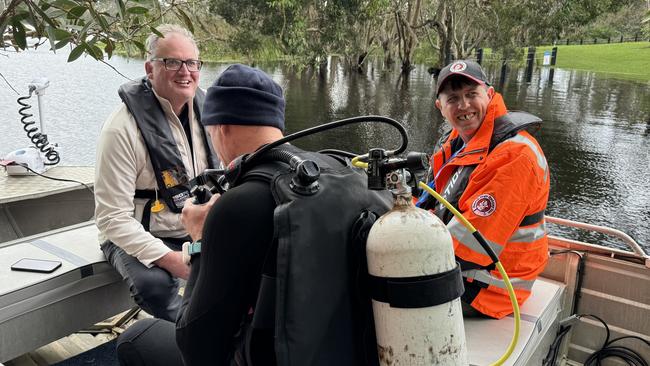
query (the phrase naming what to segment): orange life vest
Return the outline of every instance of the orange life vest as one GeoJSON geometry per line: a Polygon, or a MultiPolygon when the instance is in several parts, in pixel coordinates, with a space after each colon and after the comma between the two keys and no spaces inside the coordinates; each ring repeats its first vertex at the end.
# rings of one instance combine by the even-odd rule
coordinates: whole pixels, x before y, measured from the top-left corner
{"type": "MultiPolygon", "coordinates": [[[[548,258],[548,242],[543,213],[548,199],[550,183],[549,169],[543,152],[537,141],[526,130],[517,130],[494,145],[495,120],[508,112],[500,94],[496,93],[489,104],[483,122],[476,134],[460,151],[456,152],[452,149],[460,138],[456,130],[452,130],[450,135],[430,160],[436,191],[443,194],[464,169],[470,169],[464,188],[457,199],[457,208],[485,238],[488,243],[498,256],[510,278],[520,305],[529,297],[534,281],[544,268],[548,258]]],[[[513,312],[503,280],[498,271],[491,266],[491,260],[473,236],[456,218],[449,216],[445,221],[452,235],[456,257],[462,266],[466,289],[463,299],[480,312],[495,318],[501,318],[513,312]]]]}

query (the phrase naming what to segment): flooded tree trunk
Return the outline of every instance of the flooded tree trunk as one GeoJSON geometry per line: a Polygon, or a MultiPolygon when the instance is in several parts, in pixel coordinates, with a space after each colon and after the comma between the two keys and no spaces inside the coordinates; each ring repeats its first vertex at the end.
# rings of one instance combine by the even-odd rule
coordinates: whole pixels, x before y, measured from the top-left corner
{"type": "Polygon", "coordinates": [[[401,73],[409,73],[413,68],[412,61],[415,50],[418,44],[418,37],[414,30],[416,23],[419,18],[421,6],[421,0],[417,0],[407,2],[404,12],[400,9],[395,11],[395,21],[397,32],[399,50],[399,54],[401,62],[401,73]]]}

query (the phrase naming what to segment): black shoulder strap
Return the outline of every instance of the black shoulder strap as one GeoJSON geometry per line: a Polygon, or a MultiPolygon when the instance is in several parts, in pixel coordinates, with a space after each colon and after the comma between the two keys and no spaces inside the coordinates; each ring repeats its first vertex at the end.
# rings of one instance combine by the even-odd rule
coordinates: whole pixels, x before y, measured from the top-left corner
{"type": "MultiPolygon", "coordinates": [[[[202,133],[205,150],[208,162],[208,168],[212,169],[219,168],[220,162],[205,128],[206,127],[202,127],[202,133]]],[[[205,100],[205,93],[201,88],[197,88],[195,93],[193,107],[194,111],[197,121],[201,122],[201,113],[205,100]]]]}
{"type": "Polygon", "coordinates": [[[541,128],[542,120],[538,117],[529,113],[521,111],[510,111],[502,116],[495,119],[494,127],[489,149],[490,152],[500,143],[514,136],[521,130],[525,130],[534,136],[541,128]]]}

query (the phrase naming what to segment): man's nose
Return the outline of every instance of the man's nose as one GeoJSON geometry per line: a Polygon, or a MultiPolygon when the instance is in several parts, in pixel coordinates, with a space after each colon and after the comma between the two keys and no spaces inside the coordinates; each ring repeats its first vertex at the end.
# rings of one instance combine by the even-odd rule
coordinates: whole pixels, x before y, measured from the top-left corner
{"type": "Polygon", "coordinates": [[[183,74],[187,73],[191,73],[190,72],[186,63],[184,61],[181,65],[181,66],[178,71],[179,73],[183,73],[183,74]]]}
{"type": "Polygon", "coordinates": [[[465,109],[469,107],[469,99],[463,96],[464,97],[460,97],[458,103],[458,107],[461,109],[465,109]]]}

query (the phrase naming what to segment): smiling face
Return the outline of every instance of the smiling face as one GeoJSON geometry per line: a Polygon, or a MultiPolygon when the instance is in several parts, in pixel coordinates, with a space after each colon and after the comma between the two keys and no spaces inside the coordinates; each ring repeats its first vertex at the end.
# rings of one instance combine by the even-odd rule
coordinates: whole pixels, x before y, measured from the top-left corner
{"type": "MultiPolygon", "coordinates": [[[[168,100],[177,115],[180,113],[183,107],[194,95],[199,82],[199,72],[192,72],[188,71],[187,67],[184,63],[179,70],[167,70],[162,60],[153,60],[145,62],[145,70],[155,92],[160,96],[168,100]]],[[[190,39],[180,34],[176,33],[169,33],[165,37],[158,40],[154,58],[158,59],[169,58],[173,58],[181,60],[198,59],[198,51],[190,39]]]]}
{"type": "Polygon", "coordinates": [[[435,104],[443,116],[459,134],[463,141],[467,143],[476,133],[480,127],[486,114],[488,106],[494,94],[494,89],[485,85],[476,83],[466,78],[462,78],[463,80],[459,82],[449,81],[441,90],[435,104]]]}

